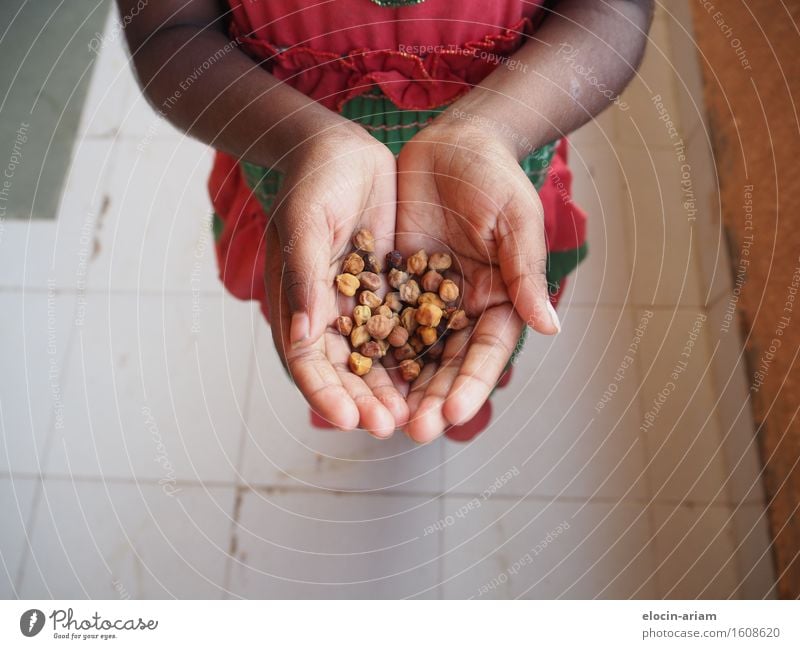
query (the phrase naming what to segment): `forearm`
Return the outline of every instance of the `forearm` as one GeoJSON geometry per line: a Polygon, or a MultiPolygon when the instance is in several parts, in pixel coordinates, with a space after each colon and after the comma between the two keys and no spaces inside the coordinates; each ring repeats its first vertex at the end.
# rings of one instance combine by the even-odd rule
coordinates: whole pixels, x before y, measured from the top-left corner
{"type": "Polygon", "coordinates": [[[516,53],[510,65],[501,65],[480,84],[443,114],[443,120],[455,124],[467,120],[493,130],[521,159],[531,151],[576,129],[600,112],[623,90],[635,72],[645,47],[651,14],[652,0],[609,0],[589,3],[582,0],[566,0],[557,3],[533,38],[516,53]]]}
{"type": "Polygon", "coordinates": [[[357,133],[348,121],[275,78],[246,55],[221,31],[187,25],[156,31],[134,51],[134,62],[144,93],[161,115],[182,130],[216,148],[265,166],[284,168],[292,153],[328,128],[331,133],[357,133]]]}

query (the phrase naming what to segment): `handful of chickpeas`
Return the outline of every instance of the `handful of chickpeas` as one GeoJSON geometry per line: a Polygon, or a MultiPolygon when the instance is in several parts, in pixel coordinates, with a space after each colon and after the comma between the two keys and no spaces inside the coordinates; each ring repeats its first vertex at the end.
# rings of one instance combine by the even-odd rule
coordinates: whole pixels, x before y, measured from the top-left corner
{"type": "Polygon", "coordinates": [[[418,377],[426,361],[440,358],[444,348],[444,340],[450,332],[463,329],[470,324],[465,312],[456,305],[460,292],[457,284],[443,275],[452,265],[451,255],[441,252],[429,254],[422,249],[406,259],[396,250],[387,254],[385,269],[375,256],[375,241],[371,232],[361,228],[353,237],[354,251],[347,255],[342,265],[342,272],[336,278],[337,289],[343,295],[357,298],[352,315],[340,315],[337,320],[338,331],[349,339],[353,351],[348,358],[349,370],[362,377],[371,370],[374,363],[391,353],[404,380],[412,381],[418,377]],[[383,285],[384,275],[391,290],[381,299],[377,293],[383,285]]]}

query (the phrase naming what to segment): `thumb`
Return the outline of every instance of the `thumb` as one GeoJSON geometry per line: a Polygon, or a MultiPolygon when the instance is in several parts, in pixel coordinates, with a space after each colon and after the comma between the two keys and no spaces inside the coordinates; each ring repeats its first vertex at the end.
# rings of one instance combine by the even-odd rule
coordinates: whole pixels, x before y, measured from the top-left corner
{"type": "Polygon", "coordinates": [[[330,263],[330,239],[322,215],[307,211],[299,211],[293,202],[277,212],[276,218],[282,256],[281,287],[285,294],[290,316],[289,342],[294,347],[304,346],[318,339],[324,332],[326,326],[325,317],[325,299],[330,289],[327,277],[330,263]]]}
{"type": "Polygon", "coordinates": [[[555,334],[560,332],[561,325],[550,299],[546,274],[547,268],[547,253],[542,206],[537,194],[531,188],[507,203],[498,219],[499,244],[498,249],[500,272],[516,311],[526,324],[541,334],[555,334]]]}

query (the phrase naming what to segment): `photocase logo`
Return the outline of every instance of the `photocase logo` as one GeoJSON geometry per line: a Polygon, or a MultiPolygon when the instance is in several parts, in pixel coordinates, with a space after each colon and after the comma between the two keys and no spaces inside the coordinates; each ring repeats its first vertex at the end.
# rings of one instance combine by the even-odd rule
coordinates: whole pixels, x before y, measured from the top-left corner
{"type": "Polygon", "coordinates": [[[37,635],[42,629],[45,623],[45,615],[41,610],[35,609],[31,609],[22,613],[20,620],[20,629],[23,635],[27,637],[32,637],[37,635]]]}

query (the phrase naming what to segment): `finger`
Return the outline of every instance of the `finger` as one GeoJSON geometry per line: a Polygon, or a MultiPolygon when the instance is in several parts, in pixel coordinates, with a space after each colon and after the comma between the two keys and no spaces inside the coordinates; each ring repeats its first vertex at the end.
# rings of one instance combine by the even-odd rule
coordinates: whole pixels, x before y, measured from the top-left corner
{"type": "Polygon", "coordinates": [[[510,301],[507,289],[497,266],[489,263],[478,262],[471,260],[459,261],[462,268],[461,274],[451,271],[444,272],[445,277],[463,285],[461,291],[462,301],[458,306],[465,309],[467,313],[483,313],[487,308],[510,301]]]}
{"type": "Polygon", "coordinates": [[[510,306],[498,306],[486,311],[476,323],[465,357],[458,374],[445,400],[443,411],[445,418],[453,425],[462,424],[470,420],[477,412],[490,395],[506,366],[518,341],[524,325],[518,316],[510,306]]]}
{"type": "Polygon", "coordinates": [[[547,265],[547,248],[544,231],[543,208],[535,191],[526,176],[520,172],[525,181],[523,185],[520,178],[514,178],[521,186],[498,217],[498,255],[501,274],[515,308],[521,319],[536,331],[545,334],[554,334],[560,332],[560,322],[550,301],[546,275],[547,265]]]}
{"type": "Polygon", "coordinates": [[[282,267],[280,242],[276,226],[272,220],[268,224],[266,235],[266,242],[264,278],[269,315],[268,320],[272,333],[274,344],[284,366],[288,369],[286,358],[287,344],[288,339],[286,321],[288,310],[281,286],[281,271],[282,267]]]}
{"type": "Polygon", "coordinates": [[[471,330],[467,328],[453,333],[448,339],[438,368],[426,383],[421,397],[416,397],[414,415],[409,424],[408,429],[409,436],[417,442],[424,443],[437,439],[451,423],[445,418],[443,411],[445,400],[458,376],[463,362],[466,357],[471,330]]]}
{"type": "Polygon", "coordinates": [[[406,425],[409,415],[409,408],[405,398],[396,385],[395,380],[384,367],[378,364],[374,364],[370,372],[363,377],[364,381],[378,400],[386,407],[393,416],[394,424],[394,429],[401,428],[406,425]]]}
{"type": "Polygon", "coordinates": [[[307,346],[289,348],[287,352],[288,369],[291,377],[312,408],[321,416],[342,430],[351,430],[357,427],[362,417],[362,408],[353,397],[353,392],[342,380],[342,374],[330,362],[326,353],[326,337],[323,336],[307,346]]]}
{"type": "Polygon", "coordinates": [[[266,252],[266,285],[273,339],[279,354],[284,362],[291,377],[312,408],[321,416],[342,430],[353,430],[359,423],[359,412],[356,405],[343,385],[325,353],[325,339],[320,338],[309,347],[296,349],[287,344],[290,319],[285,293],[281,289],[280,281],[281,251],[277,231],[273,223],[267,229],[266,252]]]}
{"type": "Polygon", "coordinates": [[[289,344],[296,346],[308,345],[322,336],[327,324],[325,302],[331,286],[330,268],[331,250],[331,237],[325,215],[303,200],[302,192],[296,188],[289,187],[276,207],[273,218],[279,235],[283,265],[281,270],[282,284],[290,315],[289,344]]]}
{"type": "MultiPolygon", "coordinates": [[[[352,373],[347,365],[346,358],[349,352],[341,336],[338,342],[342,342],[344,349],[344,359],[340,350],[334,354],[334,367],[344,388],[358,409],[359,417],[359,426],[374,436],[382,439],[390,437],[396,428],[394,416],[387,406],[379,399],[364,379],[352,373]]],[[[373,368],[367,375],[377,372],[377,368],[373,368]]]]}
{"type": "Polygon", "coordinates": [[[411,428],[415,423],[416,414],[423,399],[428,385],[435,375],[439,367],[438,362],[430,362],[425,365],[417,378],[412,385],[407,397],[407,401],[409,409],[409,417],[404,429],[406,433],[411,439],[420,443],[425,443],[415,438],[412,434],[411,428]]]}

